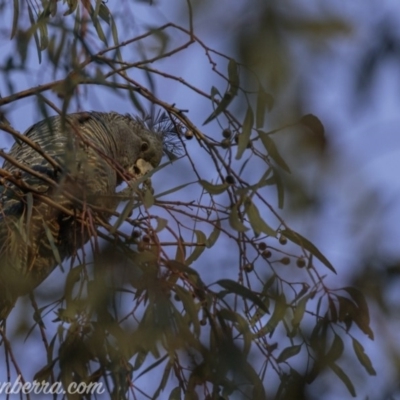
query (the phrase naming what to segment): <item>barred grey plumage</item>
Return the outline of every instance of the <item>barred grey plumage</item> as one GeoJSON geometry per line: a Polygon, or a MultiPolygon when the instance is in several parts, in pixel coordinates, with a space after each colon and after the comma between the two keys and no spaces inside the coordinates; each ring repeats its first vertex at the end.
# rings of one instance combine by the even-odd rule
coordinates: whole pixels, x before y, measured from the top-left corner
{"type": "Polygon", "coordinates": [[[0,187],[0,319],[5,319],[13,307],[18,297],[29,292],[43,281],[57,265],[57,252],[61,260],[70,256],[90,238],[89,232],[77,220],[49,202],[46,198],[70,211],[80,213],[86,204],[114,211],[118,203],[114,196],[116,187],[123,181],[140,176],[148,167],[155,167],[160,163],[163,151],[162,133],[151,129],[144,122],[130,116],[116,113],[86,112],[48,118],[34,125],[25,132],[26,137],[37,144],[56,163],[52,163],[26,142],[14,143],[3,165],[3,170],[13,175],[8,179],[3,178],[0,187]]]}

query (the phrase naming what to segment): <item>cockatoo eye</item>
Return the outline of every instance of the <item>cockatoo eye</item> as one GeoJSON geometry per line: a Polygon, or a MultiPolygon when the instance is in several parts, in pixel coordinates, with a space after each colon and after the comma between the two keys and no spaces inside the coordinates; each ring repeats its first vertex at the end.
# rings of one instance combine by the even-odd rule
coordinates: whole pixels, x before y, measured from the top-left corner
{"type": "Polygon", "coordinates": [[[141,151],[143,151],[143,152],[147,150],[148,150],[149,146],[147,142],[143,142],[141,146],[141,151]]]}

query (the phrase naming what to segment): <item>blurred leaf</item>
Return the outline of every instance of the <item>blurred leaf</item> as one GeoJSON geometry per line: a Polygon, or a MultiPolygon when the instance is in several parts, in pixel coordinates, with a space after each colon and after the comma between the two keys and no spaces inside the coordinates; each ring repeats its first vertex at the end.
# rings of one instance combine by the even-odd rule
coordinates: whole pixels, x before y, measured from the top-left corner
{"type": "Polygon", "coordinates": [[[42,223],[45,230],[46,236],[48,240],[53,253],[55,259],[60,266],[63,271],[61,259],[58,249],[58,248],[55,243],[53,235],[51,231],[43,219],[42,223]]]}
{"type": "Polygon", "coordinates": [[[68,272],[65,284],[64,295],[67,302],[71,301],[73,288],[76,282],[78,282],[84,266],[83,265],[79,265],[79,266],[73,268],[68,272]]]}
{"type": "Polygon", "coordinates": [[[12,28],[11,32],[10,39],[13,39],[17,31],[18,26],[19,12],[19,0],[13,0],[13,19],[12,28]]]}
{"type": "Polygon", "coordinates": [[[259,212],[257,208],[251,200],[250,198],[247,198],[245,204],[246,212],[248,216],[251,225],[253,229],[256,237],[262,232],[270,236],[276,237],[277,233],[262,219],[259,212]]]}
{"type": "Polygon", "coordinates": [[[175,291],[182,303],[186,312],[189,317],[191,322],[193,325],[194,332],[198,337],[200,334],[200,323],[198,315],[198,308],[195,302],[195,298],[193,298],[192,293],[190,293],[186,290],[178,285],[174,286],[175,291]]]}
{"type": "Polygon", "coordinates": [[[39,382],[45,381],[46,382],[51,375],[53,371],[54,366],[57,360],[58,359],[55,359],[35,373],[33,380],[39,382]]]}
{"type": "Polygon", "coordinates": [[[143,364],[147,357],[148,353],[149,352],[143,351],[139,351],[137,354],[134,365],[132,370],[135,371],[139,369],[143,364]]]}
{"type": "Polygon", "coordinates": [[[267,108],[269,112],[272,109],[274,101],[273,97],[270,94],[266,93],[261,85],[259,85],[257,96],[256,119],[256,128],[262,128],[264,124],[265,114],[267,108]]]}
{"type": "Polygon", "coordinates": [[[329,363],[327,364],[332,363],[335,361],[340,358],[343,353],[344,349],[344,345],[342,340],[339,335],[335,333],[333,342],[331,347],[326,354],[324,358],[324,362],[329,363]]]}
{"type": "Polygon", "coordinates": [[[324,136],[325,132],[324,126],[321,122],[315,115],[311,114],[304,115],[306,116],[301,117],[300,122],[301,124],[309,129],[314,133],[319,136],[324,136]]]}
{"type": "Polygon", "coordinates": [[[37,30],[35,27],[36,23],[35,22],[34,16],[31,8],[28,3],[28,12],[29,18],[31,25],[30,32],[32,32],[34,37],[35,42],[38,55],[39,64],[40,64],[42,60],[41,57],[41,50],[39,38],[37,31],[37,30]]]}
{"type": "Polygon", "coordinates": [[[239,76],[238,66],[235,60],[231,58],[228,63],[228,76],[229,82],[233,90],[235,96],[240,85],[239,76]]]}
{"type": "Polygon", "coordinates": [[[336,375],[340,378],[347,388],[350,393],[353,397],[356,397],[356,392],[352,383],[350,379],[344,372],[337,364],[331,363],[333,364],[329,364],[329,366],[336,375]]]}
{"type": "Polygon", "coordinates": [[[164,390],[170,376],[173,364],[172,364],[169,362],[166,366],[164,370],[164,372],[160,381],[160,384],[156,391],[154,393],[152,398],[154,399],[158,399],[161,392],[162,391],[164,390]]]}
{"type": "Polygon", "coordinates": [[[160,358],[153,363],[143,371],[137,376],[136,375],[136,380],[137,380],[142,376],[147,374],[147,373],[155,368],[162,363],[167,359],[169,355],[167,354],[166,354],[160,358]]]}
{"type": "Polygon", "coordinates": [[[282,209],[284,205],[284,190],[283,183],[281,177],[279,173],[275,168],[276,167],[270,167],[272,168],[273,176],[267,179],[265,182],[268,185],[276,185],[277,189],[278,201],[278,207],[282,209]]]}
{"type": "MultiPolygon", "coordinates": [[[[233,99],[236,95],[239,87],[239,77],[237,64],[234,59],[230,59],[228,65],[228,78],[230,83],[227,90],[215,109],[210,115],[204,122],[203,125],[205,125],[214,119],[227,108],[233,99]]],[[[214,100],[215,95],[220,93],[213,85],[211,92],[211,96],[214,100]]]]}
{"type": "Polygon", "coordinates": [[[251,300],[255,304],[268,313],[268,309],[258,295],[246,287],[232,280],[228,279],[223,279],[218,281],[215,283],[226,289],[232,294],[236,294],[240,296],[245,299],[251,300]]]}
{"type": "Polygon", "coordinates": [[[254,118],[252,108],[248,106],[245,118],[242,127],[242,133],[238,135],[238,148],[237,153],[235,158],[238,160],[241,158],[249,142],[251,134],[254,121],[254,118]]]}
{"type": "Polygon", "coordinates": [[[178,386],[173,389],[170,394],[168,400],[181,400],[181,388],[178,386]]]}
{"type": "Polygon", "coordinates": [[[69,9],[62,15],[66,16],[72,14],[76,9],[78,5],[79,0],[67,0],[67,5],[68,3],[69,9]]]}
{"type": "Polygon", "coordinates": [[[292,230],[285,229],[281,231],[281,234],[294,243],[298,245],[307,250],[323,263],[326,267],[336,274],[336,272],[334,268],[331,264],[321,252],[309,241],[298,233],[292,230]]]}
{"type": "Polygon", "coordinates": [[[283,362],[292,357],[296,355],[300,352],[302,346],[300,345],[296,345],[285,348],[282,352],[281,352],[276,361],[279,363],[283,362]]]}
{"type": "Polygon", "coordinates": [[[243,337],[243,349],[242,353],[245,358],[248,356],[252,342],[252,336],[247,320],[240,315],[240,314],[225,308],[218,311],[218,316],[222,317],[222,318],[235,323],[236,329],[240,332],[243,337]]]}
{"type": "Polygon", "coordinates": [[[269,135],[262,131],[258,130],[259,135],[264,146],[267,151],[268,154],[277,164],[279,166],[284,170],[289,173],[291,173],[290,169],[286,163],[279,153],[277,148],[273,140],[269,135]]]}
{"type": "Polygon", "coordinates": [[[358,359],[361,364],[371,376],[375,376],[377,374],[376,373],[375,369],[374,369],[371,361],[365,352],[363,346],[354,338],[352,338],[352,340],[353,348],[358,359]]]}
{"type": "Polygon", "coordinates": [[[363,332],[367,334],[370,339],[373,340],[374,336],[373,332],[370,327],[370,320],[368,306],[364,295],[361,291],[354,287],[345,287],[344,289],[351,297],[356,304],[359,310],[354,317],[354,321],[360,328],[363,332]]]}

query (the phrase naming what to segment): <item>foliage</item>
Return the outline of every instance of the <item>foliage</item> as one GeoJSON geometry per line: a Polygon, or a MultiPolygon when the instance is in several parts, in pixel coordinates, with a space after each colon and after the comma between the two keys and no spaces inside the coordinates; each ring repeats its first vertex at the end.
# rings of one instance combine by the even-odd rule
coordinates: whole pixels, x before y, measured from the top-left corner
{"type": "MultiPolygon", "coordinates": [[[[136,191],[141,201],[124,203],[109,223],[104,222],[90,242],[92,251],[79,252],[66,274],[64,294],[60,297],[38,302],[31,294],[34,317],[27,317],[29,334],[40,332],[46,361],[39,370],[23,372],[23,380],[61,381],[66,388],[70,382],[103,382],[112,398],[168,398],[173,399],[266,398],[265,381],[276,381],[274,398],[292,398],[295,389],[312,382],[325,368],[334,373],[354,396],[356,391],[348,372],[339,364],[347,349],[351,350],[368,373],[374,375],[375,371],[363,347],[354,334],[357,328],[373,340],[367,305],[362,293],[353,287],[329,288],[325,282],[326,274],[336,273],[334,267],[315,245],[290,227],[277,210],[285,205],[284,177],[290,173],[290,161],[282,157],[276,137],[286,128],[299,129],[323,140],[324,128],[316,116],[309,114],[287,126],[271,130],[264,118],[274,106],[273,97],[249,67],[205,44],[193,28],[193,5],[187,0],[187,19],[182,25],[170,22],[127,36],[119,33],[124,21],[102,1],[77,0],[63,2],[49,0],[38,3],[14,0],[10,39],[16,51],[0,65],[9,90],[0,100],[0,105],[10,110],[25,98],[34,101],[43,116],[85,108],[84,95],[95,85],[128,97],[137,113],[144,115],[148,104],[162,109],[178,127],[180,134],[176,139],[182,149],[179,159],[166,162],[155,174],[183,165],[191,172],[189,179],[160,193],[156,187],[136,191]],[[207,90],[180,76],[179,71],[169,70],[166,63],[191,50],[203,54],[216,82],[207,90]],[[210,105],[200,111],[202,126],[190,119],[191,112],[156,94],[156,87],[169,84],[180,87],[210,105]],[[39,63],[54,75],[35,86],[15,91],[12,74],[16,71],[28,73],[31,63],[39,63]],[[29,53],[36,48],[35,60],[29,53]],[[217,260],[228,260],[228,267],[217,260]]],[[[13,338],[3,331],[6,370],[21,373],[21,362],[13,353],[13,338]]],[[[1,129],[18,140],[20,135],[9,123],[3,110],[1,129]]],[[[6,173],[0,169],[2,179],[8,179],[6,173]]]]}

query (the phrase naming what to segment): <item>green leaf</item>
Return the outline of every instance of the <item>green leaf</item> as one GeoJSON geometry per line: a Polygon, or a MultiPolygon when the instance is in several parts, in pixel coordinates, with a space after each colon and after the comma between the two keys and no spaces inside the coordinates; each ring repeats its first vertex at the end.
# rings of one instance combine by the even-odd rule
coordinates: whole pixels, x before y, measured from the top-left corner
{"type": "Polygon", "coordinates": [[[197,240],[197,245],[194,250],[188,258],[186,259],[185,264],[187,265],[191,265],[194,261],[198,259],[199,257],[204,251],[206,247],[206,236],[203,232],[199,230],[195,230],[194,232],[195,232],[197,240]]]}
{"type": "Polygon", "coordinates": [[[199,182],[207,192],[211,194],[216,195],[223,193],[229,186],[229,184],[228,183],[216,184],[212,184],[204,180],[200,180],[199,182]]]}
{"type": "Polygon", "coordinates": [[[253,125],[254,121],[254,118],[252,109],[249,105],[248,107],[242,128],[242,133],[238,135],[238,148],[236,156],[236,159],[239,160],[242,156],[249,142],[253,125]]]}
{"type": "Polygon", "coordinates": [[[64,16],[66,16],[72,14],[76,9],[78,5],[79,0],[69,0],[67,1],[69,8],[63,15],[64,16]]]}
{"type": "Polygon", "coordinates": [[[286,299],[283,293],[282,293],[277,297],[274,310],[271,317],[265,326],[257,333],[257,337],[263,336],[273,331],[281,320],[283,319],[286,313],[287,309],[286,299]]]}
{"type": "Polygon", "coordinates": [[[35,374],[33,378],[34,380],[40,382],[45,381],[49,380],[48,379],[51,375],[53,371],[54,366],[57,360],[57,359],[50,361],[46,366],[45,366],[42,368],[37,372],[35,374]]]}
{"type": "Polygon", "coordinates": [[[68,303],[72,298],[72,293],[75,283],[79,281],[81,273],[83,269],[83,265],[79,265],[79,266],[72,268],[68,273],[66,280],[64,292],[65,297],[68,303]]]}
{"type": "Polygon", "coordinates": [[[345,385],[350,393],[353,397],[356,397],[356,392],[354,387],[351,381],[347,375],[345,373],[337,364],[332,363],[328,365],[332,370],[342,381],[345,385]]]}
{"type": "Polygon", "coordinates": [[[235,60],[231,58],[229,61],[228,66],[228,78],[231,86],[234,90],[235,95],[240,85],[239,76],[238,66],[235,60]]]}
{"type": "Polygon", "coordinates": [[[262,232],[270,236],[276,237],[277,233],[262,219],[259,212],[257,208],[251,200],[250,198],[246,198],[246,204],[245,208],[249,219],[249,221],[254,231],[256,237],[262,232]]]}
{"type": "Polygon", "coordinates": [[[162,357],[157,360],[148,367],[137,376],[136,375],[136,380],[137,380],[142,376],[147,374],[147,373],[155,368],[163,362],[168,358],[169,354],[167,353],[162,357]]]}
{"type": "Polygon", "coordinates": [[[212,232],[209,237],[206,241],[206,247],[208,248],[212,248],[218,239],[219,236],[221,232],[220,226],[220,222],[218,219],[215,224],[215,226],[212,232]]]}
{"type": "Polygon", "coordinates": [[[115,233],[120,226],[126,219],[130,214],[135,206],[135,199],[132,197],[126,204],[124,208],[118,217],[116,221],[110,230],[111,234],[115,233]]]}
{"type": "MultiPolygon", "coordinates": [[[[114,19],[110,13],[111,27],[111,31],[115,47],[116,46],[120,45],[119,44],[118,32],[116,23],[115,23],[114,19]]],[[[118,60],[122,61],[122,58],[119,46],[116,50],[116,56],[118,60]]],[[[102,11],[104,6],[102,2],[102,4],[100,8],[100,16],[102,15],[102,11]]]]}
{"type": "Polygon", "coordinates": [[[269,135],[262,131],[258,130],[259,135],[262,142],[269,155],[277,164],[279,166],[284,170],[289,173],[291,173],[290,169],[280,154],[273,140],[269,135]]]}
{"type": "Polygon", "coordinates": [[[156,232],[159,232],[163,230],[168,224],[168,220],[160,217],[156,217],[157,223],[156,232]]]}
{"type": "Polygon", "coordinates": [[[231,209],[231,211],[229,215],[229,221],[231,228],[239,232],[244,232],[248,230],[250,228],[247,228],[239,218],[238,210],[238,206],[235,204],[231,209]]]}
{"type": "Polygon", "coordinates": [[[40,34],[40,49],[41,51],[45,50],[48,46],[49,41],[48,38],[48,34],[47,23],[48,19],[47,17],[43,17],[43,14],[41,14],[38,19],[37,24],[40,34]]]}
{"type": "Polygon", "coordinates": [[[149,209],[153,204],[154,206],[154,197],[150,188],[146,187],[143,197],[143,205],[144,205],[146,209],[149,209]]]}
{"type": "Polygon", "coordinates": [[[242,353],[245,358],[248,354],[252,343],[252,337],[251,332],[249,328],[248,321],[239,314],[231,310],[225,308],[218,311],[218,316],[226,320],[234,322],[236,328],[240,333],[243,337],[243,349],[242,353]]]}
{"type": "Polygon", "coordinates": [[[166,266],[170,268],[173,272],[174,270],[188,274],[188,279],[196,285],[199,289],[204,288],[204,284],[201,279],[197,271],[176,260],[169,260],[165,262],[166,266]],[[190,279],[190,277],[194,277],[196,279],[190,279]]]}
{"type": "Polygon", "coordinates": [[[278,206],[281,210],[282,209],[284,204],[284,190],[283,183],[281,177],[279,173],[276,169],[275,167],[272,167],[273,176],[267,179],[265,182],[268,185],[276,185],[277,189],[278,201],[278,206]]]}
{"type": "MultiPolygon", "coordinates": [[[[99,17],[105,22],[106,22],[109,26],[111,21],[110,21],[112,17],[110,12],[108,8],[104,3],[103,1],[98,1],[96,5],[97,12],[99,17]]],[[[119,43],[114,43],[117,44],[119,43]]]]}
{"type": "Polygon", "coordinates": [[[292,323],[293,327],[297,327],[301,324],[300,323],[303,318],[306,308],[306,304],[310,297],[310,295],[306,295],[299,301],[295,308],[293,315],[292,323]]]}
{"type": "Polygon", "coordinates": [[[368,307],[367,303],[364,296],[362,292],[354,287],[346,287],[342,289],[350,295],[352,299],[356,304],[359,310],[353,317],[354,321],[364,333],[368,335],[368,337],[372,340],[374,339],[374,335],[369,325],[370,323],[370,319],[368,307]]]}
{"type": "MultiPolygon", "coordinates": [[[[94,27],[100,40],[107,46],[108,46],[107,40],[102,27],[99,20],[95,14],[92,6],[88,3],[89,4],[89,8],[88,10],[94,27]]],[[[83,2],[83,5],[87,4],[85,3],[87,2],[83,2]]]]}
{"type": "Polygon", "coordinates": [[[332,265],[322,253],[308,240],[293,230],[286,229],[281,231],[281,234],[294,243],[298,245],[307,250],[323,263],[326,267],[336,274],[336,271],[332,265]]]}
{"type": "Polygon", "coordinates": [[[282,352],[281,352],[277,359],[277,362],[280,363],[286,361],[287,359],[292,357],[296,355],[300,352],[302,346],[300,345],[296,345],[285,348],[282,352]]]}
{"type": "Polygon", "coordinates": [[[148,353],[149,352],[143,351],[139,351],[137,354],[135,361],[135,363],[132,370],[135,371],[139,369],[143,364],[147,357],[148,353]]]}
{"type": "Polygon", "coordinates": [[[216,282],[216,283],[233,294],[236,294],[244,298],[251,300],[255,304],[268,313],[268,309],[258,295],[246,287],[232,280],[228,279],[223,279],[216,282]]]}
{"type": "Polygon", "coordinates": [[[170,361],[166,366],[162,377],[160,383],[159,387],[157,389],[154,393],[152,398],[154,399],[158,399],[160,395],[161,391],[163,391],[164,390],[169,378],[172,369],[173,363],[172,365],[170,361]]]}
{"type": "MultiPolygon", "coordinates": [[[[155,196],[153,196],[157,199],[159,198],[175,192],[186,187],[195,183],[197,183],[197,181],[193,182],[191,182],[180,185],[166,191],[158,194],[155,196]]],[[[210,185],[212,185],[205,181],[203,181],[203,182],[210,185]]],[[[201,181],[200,182],[201,184],[201,181]]]]}
{"type": "MultiPolygon", "coordinates": [[[[237,94],[239,86],[239,77],[237,64],[234,59],[230,59],[228,65],[228,78],[230,83],[227,90],[215,109],[211,114],[205,121],[203,124],[204,126],[215,118],[227,108],[233,99],[237,94]]],[[[211,89],[211,96],[213,100],[216,94],[219,94],[219,91],[213,86],[211,89]]]]}
{"type": "Polygon", "coordinates": [[[377,374],[376,373],[375,369],[374,369],[371,361],[365,352],[363,347],[357,340],[353,338],[352,341],[353,344],[353,348],[358,359],[361,364],[371,376],[375,376],[377,374]]]}

